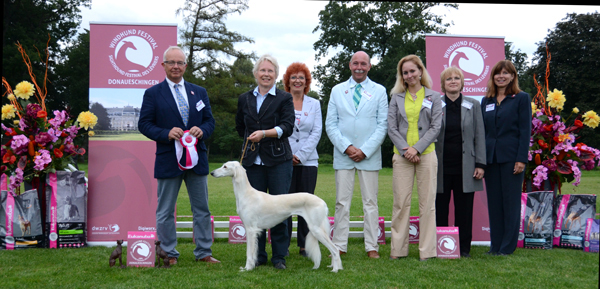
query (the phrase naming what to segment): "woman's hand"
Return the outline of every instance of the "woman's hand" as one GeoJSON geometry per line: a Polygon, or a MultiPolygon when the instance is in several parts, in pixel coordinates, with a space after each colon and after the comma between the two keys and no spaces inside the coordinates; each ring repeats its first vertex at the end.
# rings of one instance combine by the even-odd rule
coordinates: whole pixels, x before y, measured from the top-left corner
{"type": "Polygon", "coordinates": [[[248,140],[249,140],[252,142],[260,142],[266,135],[264,130],[258,130],[254,132],[248,136],[248,140]]]}
{"type": "Polygon", "coordinates": [[[474,172],[473,177],[476,179],[482,179],[484,175],[484,169],[480,168],[476,168],[474,172]]]}
{"type": "Polygon", "coordinates": [[[293,165],[295,166],[299,164],[301,164],[301,162],[299,158],[295,155],[293,155],[293,165]]]}
{"type": "Polygon", "coordinates": [[[403,156],[409,161],[413,163],[419,163],[420,161],[420,159],[418,155],[418,151],[414,148],[412,147],[404,148],[404,150],[406,150],[403,156]]]}
{"type": "Polygon", "coordinates": [[[516,162],[514,168],[513,174],[519,174],[524,171],[525,167],[525,163],[520,162],[516,162]]]}

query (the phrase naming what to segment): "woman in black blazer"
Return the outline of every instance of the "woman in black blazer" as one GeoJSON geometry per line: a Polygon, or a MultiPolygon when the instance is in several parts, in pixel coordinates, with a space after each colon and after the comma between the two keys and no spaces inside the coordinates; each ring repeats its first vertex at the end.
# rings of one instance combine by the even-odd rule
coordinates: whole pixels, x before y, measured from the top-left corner
{"type": "MultiPolygon", "coordinates": [[[[256,62],[253,72],[258,85],[255,89],[249,91],[239,96],[236,118],[236,129],[238,133],[244,140],[244,153],[242,163],[252,187],[260,191],[274,195],[287,194],[290,186],[292,175],[292,161],[293,155],[287,138],[292,134],[294,125],[294,108],[291,94],[275,88],[275,83],[278,73],[278,65],[276,59],[269,55],[264,55],[256,62]]],[[[289,238],[287,227],[287,220],[271,228],[272,257],[271,261],[277,269],[286,269],[285,256],[288,252],[289,238]]],[[[259,236],[257,266],[267,264],[268,255],[265,250],[266,240],[264,233],[259,236]]]]}
{"type": "Polygon", "coordinates": [[[531,131],[531,119],[532,113],[530,96],[519,89],[517,72],[513,64],[507,60],[501,60],[493,67],[486,94],[481,103],[485,128],[487,169],[485,181],[486,185],[490,226],[491,247],[488,254],[497,255],[508,255],[513,253],[516,248],[519,232],[520,208],[520,199],[525,168],[528,161],[528,154],[531,131]]]}

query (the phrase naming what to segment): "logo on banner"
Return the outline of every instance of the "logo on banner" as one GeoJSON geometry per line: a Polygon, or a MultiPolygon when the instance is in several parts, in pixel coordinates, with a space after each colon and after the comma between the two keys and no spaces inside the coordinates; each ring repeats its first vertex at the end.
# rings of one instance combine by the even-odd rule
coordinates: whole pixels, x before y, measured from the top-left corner
{"type": "Polygon", "coordinates": [[[409,226],[409,237],[414,239],[418,239],[419,237],[419,228],[416,224],[412,223],[409,226]]]}
{"type": "Polygon", "coordinates": [[[114,69],[123,76],[133,78],[139,78],[147,75],[155,68],[159,61],[159,55],[154,55],[154,51],[158,46],[156,40],[148,33],[142,30],[132,29],[127,29],[116,35],[109,44],[109,48],[112,49],[112,53],[109,57],[109,61],[114,69]]]}
{"type": "Polygon", "coordinates": [[[151,249],[150,251],[151,245],[145,240],[138,240],[132,244],[131,248],[133,248],[131,251],[130,256],[135,260],[139,262],[144,261],[146,261],[151,255],[151,249]]]}
{"type": "Polygon", "coordinates": [[[120,226],[117,224],[109,224],[106,226],[92,226],[91,228],[92,234],[119,234],[120,226]]]}
{"type": "Polygon", "coordinates": [[[453,254],[456,250],[458,246],[456,240],[451,236],[442,236],[438,241],[438,248],[442,253],[447,254],[453,254]]]}
{"type": "Polygon", "coordinates": [[[242,225],[244,224],[234,224],[231,230],[232,236],[235,239],[240,240],[245,238],[246,236],[246,231],[244,226],[242,225]]]}
{"type": "Polygon", "coordinates": [[[462,70],[465,82],[465,90],[467,90],[467,86],[473,86],[478,85],[483,81],[484,81],[490,72],[490,66],[485,63],[485,59],[487,59],[488,55],[484,48],[474,41],[461,40],[454,43],[447,48],[444,54],[444,58],[447,59],[447,63],[444,64],[444,68],[454,66],[462,70]]]}

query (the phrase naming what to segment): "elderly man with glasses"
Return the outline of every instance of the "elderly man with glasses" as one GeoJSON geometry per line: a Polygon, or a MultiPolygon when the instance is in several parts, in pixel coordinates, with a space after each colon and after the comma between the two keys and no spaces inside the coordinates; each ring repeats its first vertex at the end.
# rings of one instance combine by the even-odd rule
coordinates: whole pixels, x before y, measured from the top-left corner
{"type": "Polygon", "coordinates": [[[146,90],[143,99],[138,127],[141,133],[157,143],[154,174],[158,184],[158,203],[156,212],[157,226],[157,233],[161,248],[168,254],[170,265],[176,264],[180,253],[175,248],[177,243],[174,211],[178,193],[183,180],[186,183],[193,215],[193,227],[195,247],[194,253],[196,261],[212,263],[221,263],[212,256],[212,231],[208,203],[207,180],[208,170],[207,149],[203,141],[213,133],[215,124],[206,90],[183,79],[186,68],[185,55],[181,48],[173,45],[165,51],[162,65],[166,73],[166,80],[146,90]]]}

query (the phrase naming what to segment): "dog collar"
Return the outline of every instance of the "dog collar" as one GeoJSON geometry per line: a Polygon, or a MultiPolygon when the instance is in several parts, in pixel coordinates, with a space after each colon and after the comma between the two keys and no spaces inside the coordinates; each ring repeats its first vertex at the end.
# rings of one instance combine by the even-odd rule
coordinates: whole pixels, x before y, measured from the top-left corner
{"type": "Polygon", "coordinates": [[[187,129],[184,134],[179,140],[175,142],[176,154],[177,159],[180,170],[187,170],[192,168],[197,165],[198,161],[198,154],[196,149],[196,145],[198,141],[196,137],[192,136],[187,129]]]}

